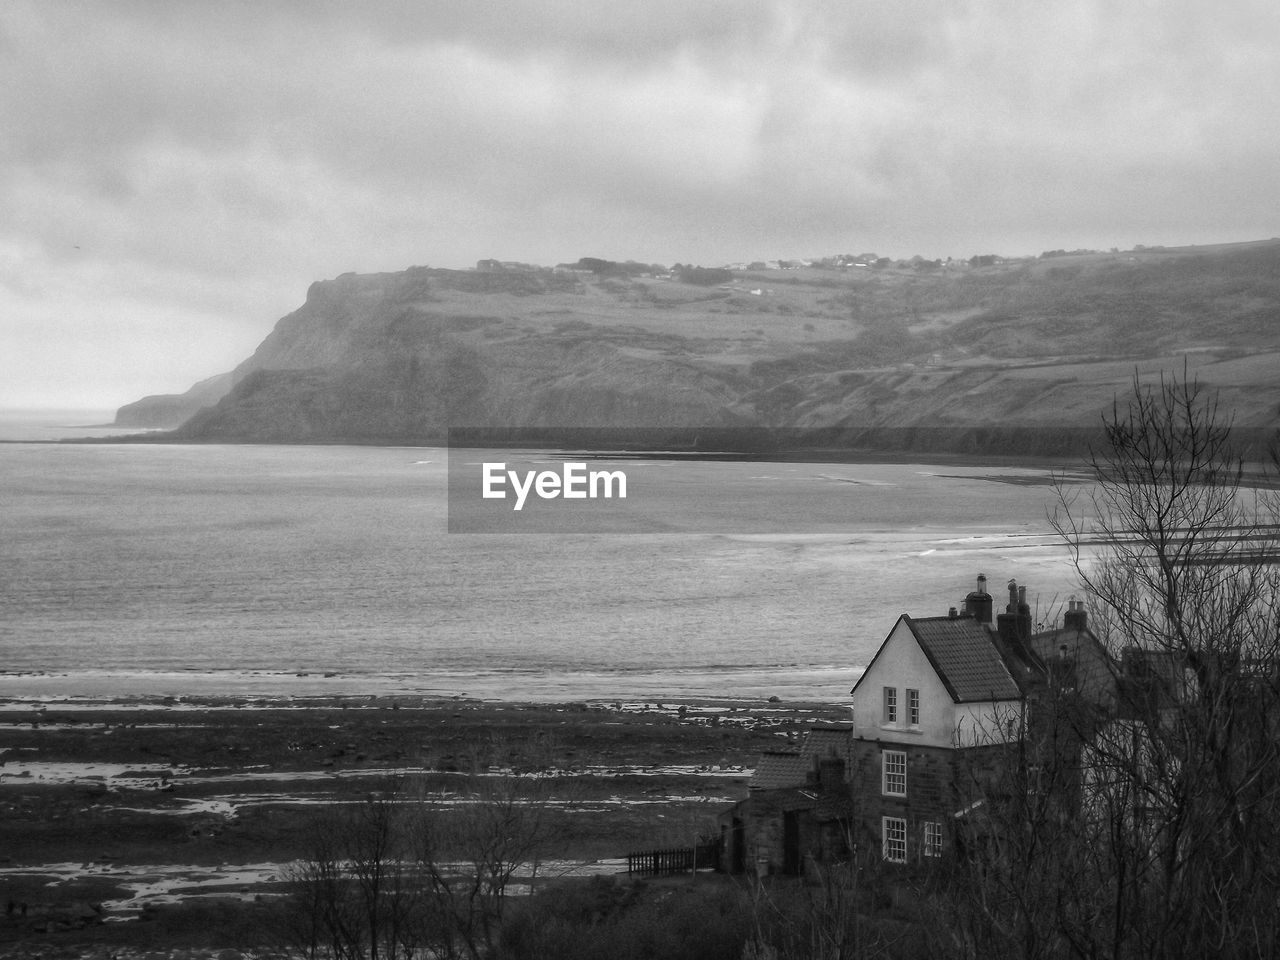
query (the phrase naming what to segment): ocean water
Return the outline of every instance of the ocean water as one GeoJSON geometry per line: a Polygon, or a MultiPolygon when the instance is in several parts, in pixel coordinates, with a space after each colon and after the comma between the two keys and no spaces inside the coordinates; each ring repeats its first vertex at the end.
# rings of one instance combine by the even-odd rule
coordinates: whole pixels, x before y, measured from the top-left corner
{"type": "Polygon", "coordinates": [[[1048,622],[1076,589],[1067,556],[1046,522],[1056,497],[1045,469],[921,463],[830,464],[651,461],[631,466],[632,500],[650,521],[636,533],[449,534],[446,450],[422,448],[6,443],[0,454],[0,698],[33,695],[375,693],[406,692],[508,699],[546,699],[776,696],[841,701],[900,613],[945,615],[985,572],[998,602],[1010,577],[1026,585],[1038,619],[1048,622]]]}
{"type": "Polygon", "coordinates": [[[137,428],[114,427],[115,410],[99,409],[41,410],[22,410],[0,409],[0,441],[42,441],[87,438],[100,438],[148,432],[137,428]]]}

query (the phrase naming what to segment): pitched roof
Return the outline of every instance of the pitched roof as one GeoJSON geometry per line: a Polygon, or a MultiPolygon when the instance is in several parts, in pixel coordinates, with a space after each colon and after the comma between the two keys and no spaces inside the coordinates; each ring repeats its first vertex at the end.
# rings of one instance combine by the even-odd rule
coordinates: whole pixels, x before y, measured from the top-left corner
{"type": "Polygon", "coordinates": [[[1034,634],[1029,640],[1027,646],[1049,670],[1057,666],[1063,647],[1074,671],[1074,686],[1090,693],[1096,698],[1114,699],[1117,688],[1117,678],[1122,670],[1095,635],[1088,628],[1062,627],[1034,634]]]}
{"type": "Polygon", "coordinates": [[[805,785],[807,772],[810,765],[809,759],[797,750],[787,752],[767,752],[760,755],[756,768],[748,783],[749,788],[758,789],[777,789],[787,787],[796,787],[805,785]]]}
{"type": "Polygon", "coordinates": [[[916,619],[904,615],[903,619],[920,645],[954,702],[1020,700],[1023,694],[988,628],[970,617],[939,617],[916,619]]]}
{"type": "Polygon", "coordinates": [[[766,752],[760,755],[756,769],[748,783],[750,788],[767,790],[811,786],[816,761],[827,758],[838,758],[848,766],[852,763],[852,724],[813,725],[806,733],[804,740],[798,749],[766,752]]]}
{"type": "Polygon", "coordinates": [[[802,746],[802,753],[807,759],[827,757],[834,757],[848,761],[852,760],[852,725],[848,724],[814,726],[810,728],[802,746]]]}

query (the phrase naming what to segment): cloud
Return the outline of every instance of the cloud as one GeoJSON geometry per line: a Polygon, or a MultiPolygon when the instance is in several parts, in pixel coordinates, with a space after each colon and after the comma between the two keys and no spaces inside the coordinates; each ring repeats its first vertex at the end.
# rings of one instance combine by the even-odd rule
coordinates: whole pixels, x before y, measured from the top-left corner
{"type": "MultiPolygon", "coordinates": [[[[68,323],[94,316],[128,338],[131,311],[194,330],[225,329],[236,345],[297,304],[309,280],[353,270],[392,270],[417,262],[459,267],[486,256],[549,262],[586,255],[705,263],[872,248],[902,256],[1037,252],[1045,247],[1244,239],[1275,234],[1280,177],[1269,93],[1280,85],[1280,14],[1273,5],[1244,0],[1221,4],[903,0],[899,3],[720,0],[607,5],[551,0],[455,3],[121,2],[6,3],[0,10],[0,206],[0,249],[6,250],[0,342],[57,364],[53,331],[46,351],[34,330],[55,304],[68,323]]],[[[202,367],[197,356],[145,356],[145,364],[191,381],[226,367],[216,349],[202,367]]],[[[146,366],[101,363],[80,378],[133,383],[149,375],[146,366]]],[[[12,397],[41,394],[28,362],[6,373],[12,397]]]]}

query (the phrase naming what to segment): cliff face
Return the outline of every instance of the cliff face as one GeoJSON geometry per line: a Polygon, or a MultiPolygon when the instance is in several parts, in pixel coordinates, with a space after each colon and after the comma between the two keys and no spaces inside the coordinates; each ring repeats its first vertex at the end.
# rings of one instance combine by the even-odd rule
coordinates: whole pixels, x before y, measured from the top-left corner
{"type": "Polygon", "coordinates": [[[282,319],[251,357],[199,396],[207,406],[180,426],[180,439],[264,442],[434,442],[450,427],[687,428],[692,431],[747,427],[792,428],[845,443],[973,451],[997,442],[1043,453],[1080,442],[1115,396],[1127,393],[1135,367],[1150,377],[1188,361],[1204,382],[1222,388],[1241,425],[1273,426],[1280,393],[1280,241],[1223,248],[1083,255],[982,266],[737,271],[724,283],[705,287],[659,276],[614,276],[533,268],[456,271],[414,268],[395,274],[348,275],[312,285],[302,307],[282,319]]]}
{"type": "Polygon", "coordinates": [[[566,299],[592,298],[583,282],[551,273],[519,273],[494,279],[462,272],[417,269],[394,275],[346,276],[313,286],[303,307],[283,319],[250,359],[232,373],[237,385],[221,403],[191,419],[180,432],[187,437],[283,442],[343,440],[409,442],[439,439],[450,426],[545,426],[634,427],[658,424],[723,424],[736,422],[723,381],[732,372],[699,370],[681,337],[666,338],[658,350],[640,345],[646,336],[626,328],[585,323],[555,306],[566,299]],[[685,362],[672,362],[668,350],[685,362]]]}
{"type": "Polygon", "coordinates": [[[182,394],[164,394],[148,396],[119,408],[115,418],[115,425],[125,427],[155,427],[169,429],[180,425],[204,407],[216,404],[232,387],[232,374],[225,373],[200,381],[182,394]]]}

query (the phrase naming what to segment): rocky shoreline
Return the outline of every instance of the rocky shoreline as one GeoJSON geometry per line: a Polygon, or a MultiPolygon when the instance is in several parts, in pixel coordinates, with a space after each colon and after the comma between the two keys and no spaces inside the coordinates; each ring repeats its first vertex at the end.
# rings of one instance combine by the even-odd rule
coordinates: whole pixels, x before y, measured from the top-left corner
{"type": "Polygon", "coordinates": [[[623,873],[627,852],[689,843],[715,828],[715,815],[743,795],[756,756],[796,738],[812,724],[845,719],[845,708],[834,704],[751,701],[595,701],[543,704],[396,696],[236,697],[0,701],[0,893],[7,910],[0,922],[0,956],[83,957],[254,955],[262,912],[288,888],[289,865],[304,857],[319,812],[358,800],[394,781],[409,782],[426,797],[456,795],[461,777],[532,775],[551,782],[550,803],[561,827],[541,877],[623,873]]]}

